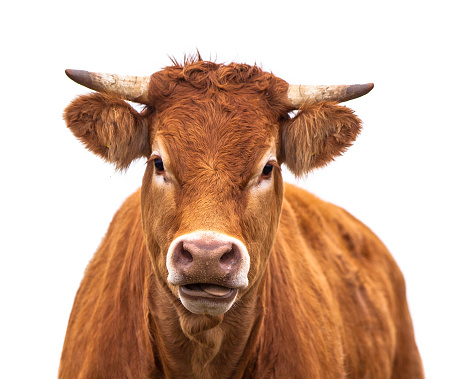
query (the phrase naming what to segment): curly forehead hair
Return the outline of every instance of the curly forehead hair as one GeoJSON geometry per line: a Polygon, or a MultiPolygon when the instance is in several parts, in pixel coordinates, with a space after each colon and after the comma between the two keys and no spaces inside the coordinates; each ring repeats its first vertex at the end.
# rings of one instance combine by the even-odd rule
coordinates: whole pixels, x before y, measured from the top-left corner
{"type": "Polygon", "coordinates": [[[288,83],[270,73],[264,71],[256,65],[238,64],[240,63],[220,64],[202,60],[199,55],[184,58],[183,64],[172,59],[173,65],[166,68],[152,75],[149,90],[149,94],[155,107],[174,98],[185,98],[185,92],[193,93],[198,92],[202,97],[222,96],[240,96],[245,97],[254,96],[270,109],[276,117],[287,114],[291,110],[286,98],[288,83]]]}

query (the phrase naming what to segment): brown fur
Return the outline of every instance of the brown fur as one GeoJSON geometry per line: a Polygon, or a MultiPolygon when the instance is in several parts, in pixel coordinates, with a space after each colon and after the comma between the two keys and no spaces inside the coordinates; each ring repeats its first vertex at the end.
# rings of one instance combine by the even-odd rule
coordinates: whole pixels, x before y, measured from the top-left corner
{"type": "Polygon", "coordinates": [[[285,162],[297,176],[325,164],[338,155],[354,140],[361,123],[348,108],[329,103],[305,105],[294,119],[289,118],[285,82],[255,67],[234,64],[224,65],[199,61],[171,67],[153,75],[150,88],[152,101],[140,115],[111,95],[90,95],[77,99],[67,108],[65,118],[70,128],[91,150],[123,169],[134,159],[151,153],[153,145],[159,140],[169,157],[162,185],[158,183],[153,161],[148,162],[141,190],[130,197],[116,214],[101,245],[87,269],[74,303],[63,350],[59,378],[412,378],[423,378],[423,372],[406,303],[404,280],[386,248],[370,230],[343,210],[290,185],[283,186],[280,170],[275,167],[269,187],[258,191],[259,160],[273,146],[280,164],[285,162]],[[234,306],[222,316],[194,315],[184,308],[176,295],[176,288],[167,282],[166,254],[170,244],[176,237],[196,230],[213,230],[233,236],[244,243],[250,255],[249,287],[240,291],[234,306]],[[115,142],[115,154],[109,155],[104,146],[115,142]]]}
{"type": "Polygon", "coordinates": [[[283,154],[286,158],[286,163],[290,170],[297,176],[309,173],[312,169],[320,167],[327,164],[336,157],[342,154],[352,143],[356,138],[360,130],[361,121],[353,114],[351,109],[339,106],[334,103],[319,103],[315,104],[305,104],[301,106],[300,111],[292,123],[285,126],[283,132],[283,154]]]}
{"type": "Polygon", "coordinates": [[[74,135],[82,141],[89,150],[100,156],[107,161],[115,164],[117,169],[126,169],[135,158],[146,157],[150,154],[148,143],[148,126],[145,121],[129,104],[123,101],[116,96],[102,93],[94,93],[85,96],[81,96],[74,100],[71,106],[64,111],[64,118],[74,135]]]}

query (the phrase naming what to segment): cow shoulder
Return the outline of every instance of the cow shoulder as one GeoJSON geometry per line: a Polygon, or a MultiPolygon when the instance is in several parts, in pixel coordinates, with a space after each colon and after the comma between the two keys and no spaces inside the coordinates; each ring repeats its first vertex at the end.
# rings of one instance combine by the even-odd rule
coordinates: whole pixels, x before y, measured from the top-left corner
{"type": "Polygon", "coordinates": [[[325,201],[306,191],[293,185],[286,184],[285,191],[284,212],[292,213],[299,233],[303,235],[307,244],[325,257],[341,254],[354,258],[359,264],[376,263],[380,260],[382,265],[394,266],[395,263],[388,250],[378,237],[364,224],[344,209],[340,207],[325,201]]]}
{"type": "Polygon", "coordinates": [[[386,369],[391,369],[397,342],[397,329],[405,301],[405,288],[402,274],[386,247],[372,231],[361,222],[341,208],[326,202],[303,190],[287,184],[285,188],[285,196],[276,250],[281,256],[276,265],[281,265],[283,261],[290,267],[295,285],[299,287],[302,295],[292,309],[303,308],[300,314],[305,320],[301,325],[312,325],[306,332],[307,337],[313,334],[314,342],[331,349],[333,358],[337,356],[344,360],[343,365],[349,370],[356,370],[358,375],[365,375],[373,377],[386,369]],[[313,333],[315,328],[331,334],[325,336],[313,333]],[[327,344],[327,337],[332,338],[331,344],[327,344]],[[360,352],[357,346],[365,346],[360,352]],[[304,299],[310,295],[312,300],[304,299]],[[334,343],[338,338],[339,344],[334,343]]]}
{"type": "Polygon", "coordinates": [[[76,297],[70,319],[61,360],[60,376],[72,376],[79,372],[79,377],[95,373],[112,378],[124,377],[127,372],[136,373],[135,377],[141,377],[151,369],[153,362],[139,361],[136,357],[153,357],[151,342],[144,316],[144,307],[147,294],[143,292],[148,286],[150,278],[150,263],[147,257],[142,230],[140,210],[140,190],[126,200],[115,215],[103,240],[87,268],[76,297]]]}

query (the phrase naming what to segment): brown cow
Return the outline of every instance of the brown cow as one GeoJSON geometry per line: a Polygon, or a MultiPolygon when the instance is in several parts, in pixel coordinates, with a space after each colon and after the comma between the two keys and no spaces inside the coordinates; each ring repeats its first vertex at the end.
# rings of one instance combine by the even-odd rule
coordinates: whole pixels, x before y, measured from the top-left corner
{"type": "Polygon", "coordinates": [[[65,111],[65,121],[72,132],[93,152],[124,170],[135,158],[148,157],[142,188],[126,200],[115,216],[106,235],[88,267],[75,300],[66,335],[58,377],[63,378],[423,378],[423,370],[406,301],[403,276],[384,244],[364,225],[342,209],[325,202],[296,187],[283,184],[280,167],[283,162],[297,177],[326,164],[344,151],[359,134],[360,121],[350,109],[325,100],[345,101],[368,92],[373,86],[317,87],[292,86],[255,66],[240,64],[217,64],[196,59],[171,66],[147,78],[122,77],[67,70],[69,77],[99,92],[76,98],[65,111]],[[123,98],[145,104],[144,110],[138,114],[123,98]],[[289,113],[298,106],[299,112],[292,118],[289,113]]]}

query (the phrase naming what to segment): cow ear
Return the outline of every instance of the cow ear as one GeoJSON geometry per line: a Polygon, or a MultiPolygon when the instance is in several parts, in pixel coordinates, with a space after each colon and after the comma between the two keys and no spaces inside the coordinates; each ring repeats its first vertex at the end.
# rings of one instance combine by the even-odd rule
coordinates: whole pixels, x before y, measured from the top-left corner
{"type": "Polygon", "coordinates": [[[302,176],[314,169],[325,165],[344,152],[356,138],[361,128],[361,121],[354,114],[352,110],[336,103],[321,102],[319,103],[302,105],[297,115],[282,127],[282,146],[281,159],[295,176],[302,176]]]}
{"type": "Polygon", "coordinates": [[[100,93],[93,93],[77,97],[64,111],[64,118],[68,127],[77,138],[82,141],[89,150],[111,163],[115,164],[117,169],[126,169],[134,159],[150,155],[149,133],[145,115],[139,113],[130,105],[115,95],[100,93]]]}

